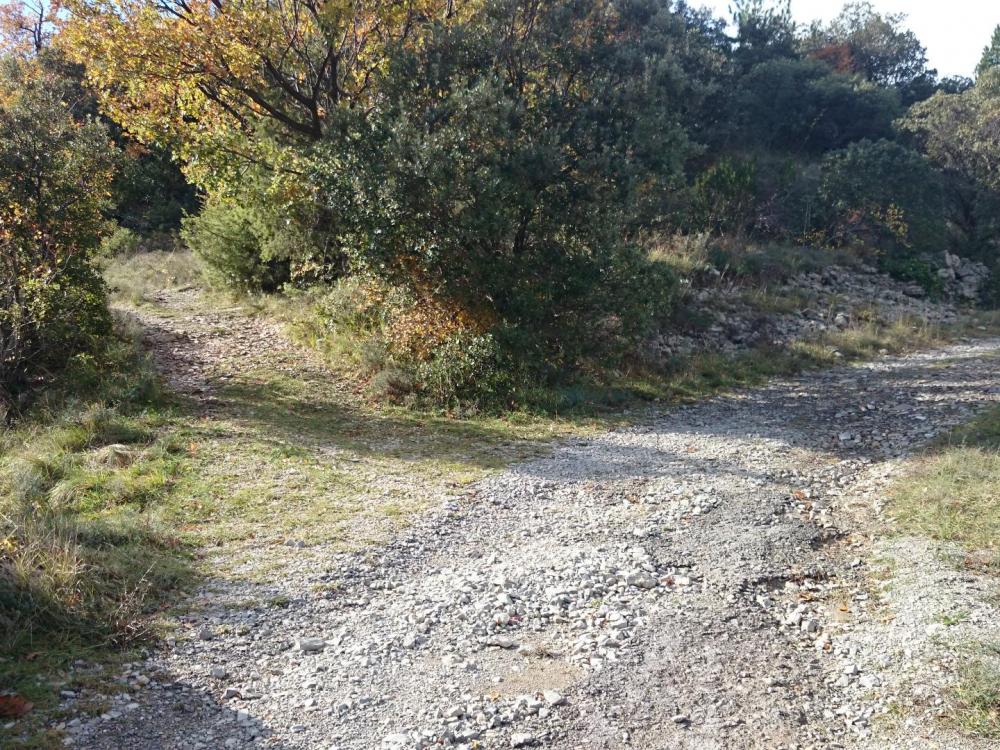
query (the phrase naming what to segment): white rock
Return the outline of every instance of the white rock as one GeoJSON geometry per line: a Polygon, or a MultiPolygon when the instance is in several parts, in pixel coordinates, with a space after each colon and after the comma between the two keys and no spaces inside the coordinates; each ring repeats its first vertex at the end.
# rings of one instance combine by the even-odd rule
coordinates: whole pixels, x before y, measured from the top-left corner
{"type": "Polygon", "coordinates": [[[305,653],[309,653],[322,651],[326,646],[326,641],[321,638],[307,638],[299,638],[295,643],[296,649],[305,653]]]}
{"type": "Polygon", "coordinates": [[[656,587],[657,583],[656,579],[647,573],[643,572],[639,572],[628,575],[626,579],[626,583],[631,586],[644,589],[651,589],[656,587]]]}
{"type": "Polygon", "coordinates": [[[549,706],[558,706],[563,705],[566,701],[564,696],[557,692],[552,690],[545,690],[542,694],[545,701],[549,706]]]}

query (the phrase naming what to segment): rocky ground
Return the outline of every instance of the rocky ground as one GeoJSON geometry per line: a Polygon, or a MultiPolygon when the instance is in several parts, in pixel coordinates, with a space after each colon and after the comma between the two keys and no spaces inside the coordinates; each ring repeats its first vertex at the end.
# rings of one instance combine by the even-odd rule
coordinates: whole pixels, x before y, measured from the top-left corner
{"type": "MultiPolygon", "coordinates": [[[[262,582],[255,567],[270,569],[267,550],[232,576],[209,581],[177,620],[175,634],[146,661],[129,665],[119,679],[125,688],[99,717],[81,711],[63,724],[67,745],[98,750],[162,748],[400,749],[425,747],[684,748],[978,747],[952,738],[934,720],[947,679],[939,664],[949,644],[932,625],[941,608],[969,598],[980,626],[991,616],[982,591],[987,584],[946,568],[924,543],[879,540],[880,489],[905,457],[938,433],[1000,396],[1000,374],[995,365],[998,339],[801,377],[671,410],[645,425],[561,444],[547,456],[504,470],[420,516],[385,546],[348,554],[321,545],[305,547],[262,582]],[[895,560],[896,588],[879,589],[886,558],[895,560]]],[[[174,354],[175,384],[185,384],[184,354],[174,354]]],[[[65,694],[66,710],[93,697],[65,694]]],[[[164,322],[160,327],[182,336],[181,325],[164,322]]],[[[248,332],[248,357],[258,350],[248,332]]]]}
{"type": "Polygon", "coordinates": [[[898,281],[868,266],[845,267],[831,266],[819,271],[798,273],[776,283],[752,286],[722,278],[689,290],[687,302],[672,331],[650,340],[647,355],[655,361],[702,351],[740,352],[759,345],[786,345],[792,341],[814,337],[864,322],[891,323],[901,318],[908,318],[932,324],[950,324],[958,318],[958,304],[977,300],[990,274],[986,266],[945,253],[946,261],[940,272],[944,297],[931,300],[919,284],[898,281]]]}

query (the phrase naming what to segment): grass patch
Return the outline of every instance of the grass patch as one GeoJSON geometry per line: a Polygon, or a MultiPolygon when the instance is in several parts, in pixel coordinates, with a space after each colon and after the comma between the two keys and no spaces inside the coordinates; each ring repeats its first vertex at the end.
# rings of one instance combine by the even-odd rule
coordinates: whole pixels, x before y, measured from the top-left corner
{"type": "Polygon", "coordinates": [[[954,707],[949,719],[958,729],[971,736],[989,739],[1000,739],[1000,669],[993,663],[984,659],[974,659],[964,664],[961,670],[958,683],[950,692],[954,707]]]}
{"type": "Polygon", "coordinates": [[[967,424],[960,426],[938,441],[930,454],[924,457],[910,474],[894,483],[890,491],[892,516],[902,532],[959,544],[970,553],[969,559],[983,560],[991,569],[1000,570],[1000,406],[993,406],[967,424]]]}
{"type": "Polygon", "coordinates": [[[750,244],[729,238],[713,238],[709,234],[654,236],[646,240],[650,258],[667,264],[683,279],[716,278],[738,283],[761,285],[786,279],[799,273],[823,271],[831,267],[850,267],[859,265],[864,259],[852,251],[777,243],[750,244]]]}
{"type": "Polygon", "coordinates": [[[832,332],[814,340],[797,341],[786,347],[759,347],[737,355],[707,353],[679,359],[661,373],[635,374],[626,375],[617,382],[618,390],[647,400],[666,401],[688,401],[706,397],[725,390],[756,385],[775,377],[796,375],[800,373],[873,358],[884,353],[898,353],[931,346],[944,340],[944,332],[915,320],[900,320],[887,326],[870,323],[863,323],[842,331],[832,332]]]}
{"type": "Polygon", "coordinates": [[[104,275],[111,293],[111,299],[115,302],[139,306],[153,302],[156,294],[163,290],[191,287],[203,283],[200,263],[191,251],[186,249],[139,251],[113,257],[104,263],[104,275]]]}
{"type": "Polygon", "coordinates": [[[808,307],[814,300],[803,292],[775,292],[764,287],[752,288],[744,293],[743,297],[746,303],[756,310],[779,314],[790,314],[808,307]]]}
{"type": "MultiPolygon", "coordinates": [[[[172,440],[168,414],[159,397],[154,373],[139,349],[134,333],[121,328],[99,357],[76,362],[66,374],[64,386],[49,390],[26,419],[0,436],[0,685],[44,708],[53,705],[70,661],[81,658],[107,661],[145,641],[152,634],[156,609],[191,576],[189,554],[158,515],[185,467],[184,449],[172,440]]],[[[0,728],[0,744],[16,741],[12,730],[6,737],[0,728]]]]}

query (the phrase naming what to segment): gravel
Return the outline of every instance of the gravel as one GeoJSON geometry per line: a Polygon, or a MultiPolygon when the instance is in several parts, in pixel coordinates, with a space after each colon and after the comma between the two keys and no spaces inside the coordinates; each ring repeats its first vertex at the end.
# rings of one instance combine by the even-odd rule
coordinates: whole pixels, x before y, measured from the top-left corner
{"type": "MultiPolygon", "coordinates": [[[[149,748],[501,748],[826,748],[859,744],[882,748],[877,721],[933,649],[900,651],[907,638],[928,645],[931,615],[913,616],[904,625],[877,625],[880,598],[871,587],[872,544],[884,484],[913,449],[1000,395],[995,339],[807,376],[667,411],[647,424],[557,446],[549,455],[502,471],[417,519],[386,546],[348,554],[318,545],[299,550],[286,568],[264,580],[211,580],[178,619],[176,639],[142,662],[124,666],[123,689],[101,718],[80,713],[62,725],[69,745],[106,750],[149,748]],[[287,606],[266,606],[278,596],[287,606]]],[[[913,586],[894,604],[913,608],[913,586]]]]}

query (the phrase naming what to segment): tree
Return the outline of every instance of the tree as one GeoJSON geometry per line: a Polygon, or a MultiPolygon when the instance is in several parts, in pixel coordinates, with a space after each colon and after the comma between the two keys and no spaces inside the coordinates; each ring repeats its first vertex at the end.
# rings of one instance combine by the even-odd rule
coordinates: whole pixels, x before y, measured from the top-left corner
{"type": "Polygon", "coordinates": [[[940,93],[928,100],[915,105],[901,124],[905,130],[915,135],[928,155],[945,169],[958,172],[965,178],[992,190],[1000,191],[1000,99],[985,92],[978,85],[960,94],[940,93]]]}
{"type": "Polygon", "coordinates": [[[869,2],[854,2],[846,4],[841,13],[826,26],[814,24],[803,42],[808,55],[832,64],[838,71],[856,73],[876,84],[899,88],[904,94],[904,99],[911,100],[933,93],[934,71],[927,69],[926,50],[914,33],[904,28],[905,14],[879,14],[869,2]]]}
{"type": "Polygon", "coordinates": [[[94,122],[76,122],[66,104],[72,92],[60,80],[34,62],[8,58],[0,59],[0,268],[0,409],[10,418],[19,399],[37,377],[62,367],[75,353],[92,350],[110,326],[100,274],[89,261],[107,225],[103,217],[114,166],[113,152],[105,129],[94,122]]]}
{"type": "Polygon", "coordinates": [[[738,70],[745,73],[758,64],[771,60],[797,57],[797,28],[790,11],[790,0],[781,0],[772,4],[766,0],[735,0],[730,10],[736,29],[733,57],[738,70]]]}
{"type": "Polygon", "coordinates": [[[876,139],[892,136],[892,121],[900,114],[898,94],[857,79],[857,77],[833,72],[824,64],[814,60],[775,60],[757,66],[740,80],[735,101],[735,116],[740,123],[745,147],[818,154],[833,149],[842,148],[851,142],[865,138],[876,139]]]}
{"type": "Polygon", "coordinates": [[[624,3],[502,1],[489,4],[481,17],[457,26],[438,25],[422,46],[394,57],[384,82],[384,114],[358,139],[326,141],[315,168],[326,176],[318,193],[341,212],[344,244],[358,266],[418,295],[444,300],[501,338],[504,345],[530,332],[533,347],[548,363],[572,364],[581,352],[636,336],[647,326],[669,290],[627,235],[632,216],[659,201],[680,178],[684,161],[693,149],[676,115],[697,92],[676,62],[675,43],[688,29],[685,20],[657,1],[624,3]]]}
{"type": "Polygon", "coordinates": [[[28,56],[37,54],[47,47],[51,41],[55,14],[54,6],[44,0],[13,0],[0,6],[0,53],[28,56]]]}
{"type": "MultiPolygon", "coordinates": [[[[417,304],[461,324],[480,352],[495,350],[546,369],[572,365],[587,351],[614,349],[636,337],[667,305],[672,286],[666,273],[651,265],[630,237],[641,217],[655,216],[681,178],[684,161],[698,149],[686,136],[685,124],[697,120],[714,82],[689,74],[707,61],[722,68],[724,60],[704,16],[664,0],[489,0],[485,2],[315,3],[311,0],[184,3],[163,5],[152,0],[74,0],[69,42],[77,59],[91,59],[89,76],[101,89],[105,107],[142,138],[172,143],[188,159],[191,172],[211,194],[213,217],[248,240],[239,246],[297,267],[322,267],[335,255],[311,256],[317,245],[349,257],[352,270],[402,290],[417,304]],[[273,216],[321,217],[324,243],[281,244],[282,253],[308,252],[310,256],[277,257],[269,229],[273,216]],[[249,175],[258,212],[254,219],[225,212],[244,199],[249,175]]],[[[258,264],[229,256],[230,275],[261,270],[258,264]]],[[[192,221],[189,233],[209,225],[192,221]]],[[[205,255],[221,257],[208,243],[205,255]]]]}
{"type": "Polygon", "coordinates": [[[981,59],[976,69],[977,84],[982,92],[1000,96],[1000,24],[994,31],[990,44],[985,48],[981,59]]]}
{"type": "Polygon", "coordinates": [[[985,48],[980,61],[976,69],[977,76],[981,76],[988,73],[997,68],[1000,68],[1000,25],[998,25],[994,31],[990,42],[985,48]]]}
{"type": "Polygon", "coordinates": [[[1000,241],[1000,97],[992,93],[987,69],[974,87],[955,94],[939,93],[928,100],[914,105],[900,124],[903,131],[914,137],[919,147],[945,172],[952,209],[950,219],[962,235],[963,252],[984,255],[1000,241]]]}
{"type": "Polygon", "coordinates": [[[376,106],[378,86],[392,51],[418,44],[434,24],[457,21],[472,4],[441,0],[357,3],[347,0],[245,0],[69,0],[71,19],[64,32],[66,45],[77,60],[87,63],[89,79],[98,91],[105,111],[139,139],[172,146],[189,164],[189,171],[204,185],[222,182],[250,162],[274,166],[289,152],[279,146],[292,142],[316,142],[328,133],[343,128],[351,113],[366,112],[376,106]],[[277,130],[283,136],[268,140],[259,136],[277,130]]]}

